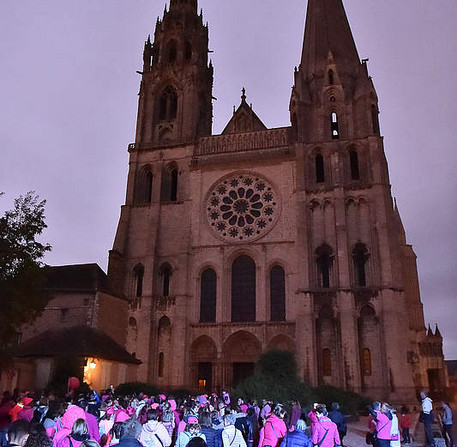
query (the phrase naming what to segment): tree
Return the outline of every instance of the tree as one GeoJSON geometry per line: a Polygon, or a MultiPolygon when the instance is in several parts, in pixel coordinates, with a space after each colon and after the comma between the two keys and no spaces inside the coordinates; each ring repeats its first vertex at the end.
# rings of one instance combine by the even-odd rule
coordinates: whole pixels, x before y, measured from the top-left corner
{"type": "Polygon", "coordinates": [[[312,390],[309,386],[301,381],[297,373],[297,365],[294,355],[288,352],[275,350],[265,352],[261,355],[256,367],[255,373],[239,384],[232,392],[235,397],[240,396],[249,399],[256,399],[259,403],[262,398],[286,404],[293,400],[299,400],[303,405],[314,401],[312,390]]]}
{"type": "Polygon", "coordinates": [[[14,208],[4,213],[0,220],[0,355],[4,355],[13,342],[18,330],[22,324],[31,322],[41,313],[49,299],[49,295],[44,286],[45,276],[44,264],[40,261],[51,248],[50,244],[42,244],[36,240],[46,227],[44,214],[46,200],[41,200],[32,192],[28,192],[25,196],[21,196],[14,201],[14,208]]]}

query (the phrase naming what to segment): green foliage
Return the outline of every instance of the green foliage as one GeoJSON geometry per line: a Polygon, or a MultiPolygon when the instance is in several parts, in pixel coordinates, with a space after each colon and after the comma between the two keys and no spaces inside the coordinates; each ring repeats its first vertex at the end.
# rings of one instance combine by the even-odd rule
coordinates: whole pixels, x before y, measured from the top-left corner
{"type": "Polygon", "coordinates": [[[135,394],[143,393],[149,396],[155,396],[160,393],[159,389],[155,386],[151,384],[147,383],[139,382],[129,382],[118,385],[115,390],[117,396],[129,396],[135,394]]]}
{"type": "Polygon", "coordinates": [[[301,381],[297,374],[297,366],[293,354],[283,351],[276,351],[272,350],[262,354],[257,364],[256,370],[254,374],[243,381],[232,391],[234,397],[242,396],[248,399],[255,399],[259,402],[264,398],[276,402],[280,402],[286,404],[294,400],[299,400],[302,405],[313,402],[313,396],[312,389],[301,381]]]}
{"type": "Polygon", "coordinates": [[[332,402],[338,402],[343,412],[347,414],[353,414],[365,410],[366,406],[370,404],[371,400],[358,394],[327,385],[323,385],[313,388],[301,381],[297,374],[297,366],[293,354],[282,351],[269,351],[262,354],[257,364],[255,373],[237,386],[232,392],[233,398],[243,397],[250,400],[255,399],[259,402],[264,398],[287,405],[291,401],[295,400],[299,401],[302,407],[311,407],[314,402],[324,403],[330,411],[332,402]]]}
{"type": "Polygon", "coordinates": [[[322,385],[313,389],[316,396],[317,402],[326,404],[330,412],[332,402],[339,402],[342,411],[346,414],[353,414],[365,411],[367,406],[373,402],[370,398],[360,395],[354,392],[347,391],[328,385],[322,385]]]}
{"type": "Polygon", "coordinates": [[[51,248],[48,244],[39,243],[36,239],[46,227],[44,212],[46,202],[40,200],[32,191],[14,200],[14,209],[5,212],[0,219],[0,301],[3,309],[0,315],[0,354],[4,354],[14,336],[22,324],[32,322],[41,312],[49,299],[49,295],[44,289],[44,272],[43,265],[40,261],[51,248]]]}
{"type": "Polygon", "coordinates": [[[297,379],[297,366],[295,358],[291,353],[285,351],[275,350],[271,350],[264,353],[260,358],[256,366],[256,372],[262,376],[272,377],[278,380],[293,380],[297,379]]]}
{"type": "Polygon", "coordinates": [[[170,391],[169,395],[174,397],[176,398],[180,398],[184,399],[188,397],[189,396],[194,395],[200,393],[197,391],[192,391],[188,389],[184,388],[180,388],[172,391],[170,391]]]}

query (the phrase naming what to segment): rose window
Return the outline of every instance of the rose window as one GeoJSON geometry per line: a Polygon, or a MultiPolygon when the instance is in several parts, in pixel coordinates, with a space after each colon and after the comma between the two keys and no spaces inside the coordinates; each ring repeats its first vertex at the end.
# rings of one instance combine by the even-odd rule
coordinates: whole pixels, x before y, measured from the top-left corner
{"type": "Polygon", "coordinates": [[[279,197],[271,183],[263,177],[255,174],[239,174],[223,178],[214,185],[207,197],[207,220],[214,232],[220,237],[232,242],[248,242],[259,238],[266,234],[274,225],[279,214],[279,197]]]}

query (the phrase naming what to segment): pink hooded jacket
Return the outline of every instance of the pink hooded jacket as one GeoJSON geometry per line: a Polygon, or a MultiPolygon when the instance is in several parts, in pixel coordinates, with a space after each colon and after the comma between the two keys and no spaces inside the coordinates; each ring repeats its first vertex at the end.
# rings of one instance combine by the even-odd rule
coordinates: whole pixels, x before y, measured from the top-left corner
{"type": "Polygon", "coordinates": [[[314,430],[311,437],[311,440],[314,445],[318,445],[320,442],[320,447],[332,447],[335,445],[341,445],[340,439],[336,424],[331,421],[328,417],[321,417],[314,425],[314,430]]]}
{"type": "Polygon", "coordinates": [[[385,414],[380,411],[376,410],[376,420],[372,420],[376,428],[377,434],[378,439],[391,440],[391,432],[392,422],[385,414]]]}
{"type": "Polygon", "coordinates": [[[266,421],[264,427],[260,430],[259,437],[259,447],[268,446],[274,447],[279,446],[283,438],[287,434],[287,429],[286,425],[283,420],[278,417],[274,414],[271,414],[266,421]]]}
{"type": "Polygon", "coordinates": [[[318,421],[318,419],[315,411],[310,411],[307,416],[309,419],[311,423],[310,431],[312,436],[315,430],[315,426],[318,421]]]}
{"type": "MultiPolygon", "coordinates": [[[[69,441],[69,437],[71,433],[74,422],[78,419],[82,419],[86,420],[86,416],[84,411],[82,408],[73,405],[68,408],[65,412],[62,418],[62,427],[55,435],[53,439],[53,443],[54,447],[69,447],[70,443],[69,441]]],[[[81,443],[75,440],[72,440],[73,447],[79,447],[81,443]]]]}

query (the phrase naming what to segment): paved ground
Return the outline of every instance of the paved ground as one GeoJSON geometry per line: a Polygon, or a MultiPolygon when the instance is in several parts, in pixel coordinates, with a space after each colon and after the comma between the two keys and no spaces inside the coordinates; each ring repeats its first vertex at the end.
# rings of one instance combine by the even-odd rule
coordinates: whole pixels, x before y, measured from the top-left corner
{"type": "MultiPolygon", "coordinates": [[[[355,422],[348,423],[348,433],[344,440],[344,447],[368,447],[365,441],[365,438],[367,430],[367,418],[361,417],[359,421],[355,422]]],[[[419,424],[416,429],[411,430],[412,443],[406,445],[409,447],[423,447],[424,443],[423,444],[422,426],[423,425],[419,424]]]]}

